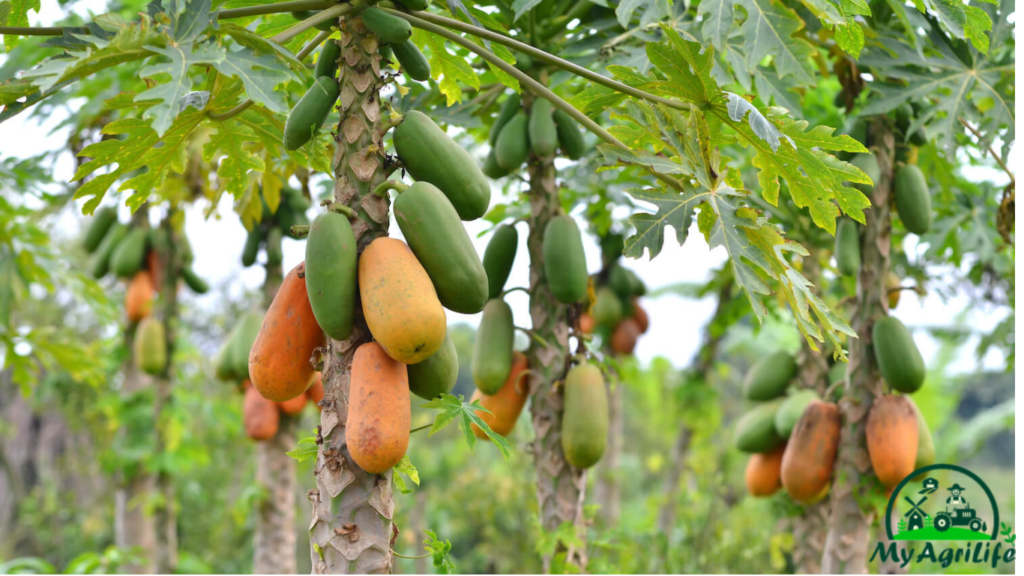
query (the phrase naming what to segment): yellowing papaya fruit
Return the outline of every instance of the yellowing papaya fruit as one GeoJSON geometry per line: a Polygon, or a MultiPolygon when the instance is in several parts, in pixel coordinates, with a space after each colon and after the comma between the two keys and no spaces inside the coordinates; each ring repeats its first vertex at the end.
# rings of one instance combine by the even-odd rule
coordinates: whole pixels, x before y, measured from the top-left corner
{"type": "Polygon", "coordinates": [[[356,350],[351,369],[348,416],[346,428],[346,443],[353,460],[364,470],[370,473],[383,473],[399,462],[406,452],[409,443],[411,414],[407,366],[393,359],[378,343],[371,342],[362,345],[356,350]]]}
{"type": "Polygon", "coordinates": [[[847,218],[842,218],[837,225],[835,240],[835,256],[838,270],[843,275],[854,276],[858,274],[861,264],[861,260],[859,240],[859,233],[855,222],[847,218]]]}
{"type": "Polygon", "coordinates": [[[752,496],[759,497],[771,496],[781,488],[781,471],[782,459],[786,446],[780,446],[769,452],[751,455],[745,473],[745,480],[748,491],[752,496]]]}
{"type": "Polygon", "coordinates": [[[148,236],[146,228],[132,228],[119,243],[111,256],[110,267],[117,276],[123,278],[131,278],[142,268],[145,260],[148,236]]]}
{"type": "Polygon", "coordinates": [[[806,504],[817,501],[827,492],[831,482],[840,437],[842,417],[836,404],[815,401],[807,406],[792,432],[783,455],[781,470],[781,480],[789,495],[794,501],[806,504]]]}
{"type": "Polygon", "coordinates": [[[774,422],[776,413],[780,405],[778,401],[760,404],[749,410],[737,421],[734,441],[737,448],[743,452],[752,453],[760,453],[767,452],[781,445],[784,441],[775,430],[774,422]]]}
{"type": "Polygon", "coordinates": [[[306,92],[295,105],[287,117],[284,130],[283,142],[287,150],[296,150],[312,139],[313,135],[323,124],[338,98],[340,91],[338,83],[333,77],[322,76],[316,79],[306,92]]]}
{"type": "Polygon", "coordinates": [[[550,101],[537,96],[532,104],[528,124],[528,135],[531,148],[534,154],[540,157],[553,155],[558,145],[557,129],[552,116],[552,107],[550,101]]]}
{"type": "Polygon", "coordinates": [[[381,39],[384,43],[397,44],[410,40],[412,33],[412,28],[408,21],[388,13],[376,7],[369,7],[362,12],[362,19],[367,28],[381,39]]]}
{"type": "Polygon", "coordinates": [[[505,381],[512,367],[514,334],[513,316],[510,306],[502,299],[492,299],[486,304],[475,340],[471,368],[472,376],[477,388],[485,394],[494,394],[498,392],[505,381]]]}
{"type": "Polygon", "coordinates": [[[570,304],[578,302],[586,295],[588,282],[587,265],[580,232],[574,219],[566,215],[551,218],[545,228],[542,246],[545,276],[552,294],[560,302],[570,304]]]}
{"type": "Polygon", "coordinates": [[[129,322],[135,323],[150,315],[152,309],[155,289],[150,274],[146,271],[139,271],[132,279],[129,283],[126,293],[125,302],[126,311],[129,322]]]}
{"type": "Polygon", "coordinates": [[[814,390],[809,389],[805,389],[793,393],[783,400],[775,417],[775,428],[780,437],[786,439],[790,438],[792,432],[803,413],[810,404],[815,401],[820,401],[820,398],[814,390]]]}
{"type": "Polygon", "coordinates": [[[495,155],[499,166],[507,170],[513,171],[519,168],[526,160],[529,154],[528,121],[526,114],[520,111],[515,114],[502,128],[494,147],[495,155]]]}
{"type": "Polygon", "coordinates": [[[649,317],[645,309],[640,306],[638,300],[634,297],[633,302],[634,313],[633,318],[640,329],[641,333],[645,333],[648,331],[650,322],[649,317]]]}
{"type": "Polygon", "coordinates": [[[612,350],[620,354],[631,354],[635,348],[638,339],[641,332],[639,325],[633,318],[626,318],[618,323],[613,331],[610,339],[612,350]]]}
{"type": "Polygon", "coordinates": [[[422,52],[411,40],[391,45],[394,54],[397,58],[402,69],[405,74],[412,79],[421,82],[429,80],[431,76],[431,68],[429,62],[422,52]]]}
{"type": "MultiPolygon", "coordinates": [[[[870,177],[873,183],[877,183],[881,176],[881,170],[876,156],[871,153],[855,154],[849,163],[858,168],[863,172],[870,177]]],[[[874,188],[874,184],[869,185],[858,183],[853,185],[865,194],[870,194],[874,188]]]]}
{"type": "Polygon", "coordinates": [[[591,311],[594,319],[598,325],[605,326],[610,328],[616,326],[623,316],[621,301],[612,289],[605,286],[598,289],[595,294],[596,299],[591,311]]]}
{"type": "MultiPolygon", "coordinates": [[[[512,367],[504,383],[498,391],[492,395],[485,394],[478,389],[474,391],[470,401],[479,400],[482,407],[489,410],[491,414],[480,411],[474,412],[496,433],[505,437],[513,430],[518,419],[529,396],[529,387],[527,379],[521,376],[528,367],[528,362],[526,356],[518,352],[514,352],[512,367]]],[[[472,431],[479,439],[487,439],[486,435],[482,429],[472,424],[472,431]]]]}
{"type": "Polygon", "coordinates": [[[886,395],[874,400],[868,415],[866,426],[866,440],[868,452],[873,469],[880,482],[887,487],[895,486],[915,469],[919,437],[917,417],[913,406],[907,397],[893,395],[886,395]]]}
{"type": "Polygon", "coordinates": [[[95,211],[92,220],[87,228],[83,243],[87,253],[92,254],[98,249],[106,235],[117,220],[117,209],[108,206],[95,211]]]}
{"type": "Polygon", "coordinates": [[[583,156],[586,150],[586,145],[578,125],[574,119],[566,113],[561,110],[555,110],[553,116],[556,126],[559,145],[562,154],[571,159],[576,160],[583,156]]]}
{"type": "Polygon", "coordinates": [[[162,322],[153,318],[146,318],[140,323],[135,335],[133,344],[134,360],[137,368],[150,375],[158,375],[163,372],[167,364],[167,344],[164,326],[162,322]]]}
{"type": "Polygon", "coordinates": [[[94,279],[99,279],[106,275],[109,270],[113,253],[129,231],[129,227],[116,221],[102,240],[99,246],[91,258],[89,264],[91,273],[94,279]]]}
{"type": "Polygon", "coordinates": [[[752,366],[746,375],[743,386],[744,394],[747,399],[757,401],[771,400],[783,395],[790,382],[796,374],[797,367],[792,355],[781,351],[763,357],[752,366]]]}
{"type": "Polygon", "coordinates": [[[564,454],[569,464],[577,468],[586,469],[597,463],[602,456],[606,446],[608,423],[608,403],[603,376],[597,367],[589,363],[576,366],[569,370],[563,386],[564,408],[561,431],[561,441],[564,454]]]}
{"type": "Polygon", "coordinates": [[[887,293],[888,306],[889,310],[895,309],[899,303],[902,291],[897,289],[901,287],[901,281],[899,277],[890,270],[887,274],[886,277],[885,285],[887,293]]]}
{"type": "Polygon", "coordinates": [[[357,245],[350,222],[345,215],[331,212],[324,212],[317,216],[311,225],[305,247],[306,274],[305,283],[311,307],[317,322],[326,334],[336,340],[346,340],[351,334],[355,315],[356,295],[357,245]]]}
{"type": "Polygon", "coordinates": [[[597,325],[596,321],[589,313],[584,313],[579,316],[577,328],[582,334],[592,334],[597,325]]]}
{"type": "Polygon", "coordinates": [[[930,191],[923,173],[917,165],[906,164],[897,169],[894,185],[894,191],[896,208],[901,220],[908,231],[920,235],[929,231],[932,221],[932,211],[930,191]]]}
{"type": "Polygon", "coordinates": [[[488,284],[488,299],[497,298],[503,291],[512,267],[518,247],[518,234],[514,226],[506,224],[496,228],[485,250],[483,258],[483,266],[486,273],[488,284]]]}
{"type": "Polygon", "coordinates": [[[337,73],[338,63],[341,53],[340,45],[332,39],[328,39],[320,50],[314,71],[314,80],[324,76],[334,79],[337,73]]]}
{"type": "Polygon", "coordinates": [[[278,431],[280,416],[278,409],[274,402],[266,399],[246,380],[245,393],[243,408],[243,423],[248,437],[253,440],[260,441],[267,440],[274,437],[278,431]]]}
{"type": "Polygon", "coordinates": [[[431,356],[419,363],[408,365],[408,377],[410,391],[425,400],[432,400],[438,397],[443,393],[449,393],[457,381],[459,369],[459,363],[458,354],[450,335],[446,334],[441,348],[431,356]]]}
{"type": "Polygon", "coordinates": [[[276,403],[279,410],[284,414],[290,416],[294,416],[301,414],[307,402],[308,398],[306,394],[300,394],[299,396],[283,402],[276,403]]]}
{"type": "Polygon", "coordinates": [[[876,361],[883,377],[893,389],[906,393],[916,392],[924,383],[926,371],[923,359],[910,332],[902,322],[895,317],[887,316],[876,321],[872,329],[872,345],[876,361]]]}
{"type": "Polygon", "coordinates": [[[521,98],[519,94],[513,92],[503,103],[489,133],[489,145],[493,148],[496,143],[501,131],[504,127],[521,109],[521,98]]]}

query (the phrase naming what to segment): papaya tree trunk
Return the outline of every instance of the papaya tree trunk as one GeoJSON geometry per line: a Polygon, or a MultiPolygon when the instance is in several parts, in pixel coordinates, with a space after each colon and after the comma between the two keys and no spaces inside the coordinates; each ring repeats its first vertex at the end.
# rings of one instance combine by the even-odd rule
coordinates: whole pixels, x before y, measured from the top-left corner
{"type": "Polygon", "coordinates": [[[887,295],[885,279],[889,266],[891,225],[890,206],[893,165],[894,137],[880,118],[871,123],[869,148],[877,155],[881,176],[870,196],[871,206],[866,212],[866,225],[861,232],[860,242],[862,263],[858,278],[856,299],[851,324],[858,336],[849,343],[849,362],[843,395],[839,404],[843,422],[831,496],[831,514],[821,569],[825,573],[866,573],[870,529],[875,513],[873,509],[865,509],[860,503],[867,502],[873,486],[870,477],[873,473],[867,451],[865,433],[867,416],[874,399],[882,394],[884,383],[874,359],[871,334],[874,323],[887,314],[887,295]]]}
{"type": "MultiPolygon", "coordinates": [[[[160,291],[158,316],[163,322],[165,328],[166,356],[167,361],[162,373],[155,378],[156,393],[153,420],[156,424],[156,455],[162,455],[166,449],[165,429],[167,415],[171,411],[166,409],[172,400],[172,391],[175,342],[178,320],[178,303],[177,296],[180,266],[179,256],[176,252],[175,232],[173,228],[173,221],[178,215],[177,211],[171,209],[161,224],[168,240],[163,254],[159,254],[163,269],[160,291]]],[[[156,487],[160,494],[154,513],[156,525],[156,572],[161,573],[173,573],[177,565],[177,533],[175,488],[171,472],[162,466],[156,475],[156,487]]]]}
{"type": "MultiPolygon", "coordinates": [[[[356,347],[372,339],[357,301],[355,326],[351,337],[344,341],[329,340],[325,350],[322,377],[325,393],[322,405],[319,448],[315,468],[316,488],[308,494],[313,507],[310,535],[313,573],[391,573],[394,559],[391,549],[394,507],[391,470],[384,474],[370,474],[359,468],[352,459],[345,440],[351,366],[356,347]]],[[[340,120],[337,127],[337,146],[333,164],[335,172],[334,201],[351,207],[359,215],[352,223],[359,253],[374,239],[387,234],[389,200],[372,192],[386,178],[383,136],[388,124],[379,97],[381,80],[377,39],[367,31],[360,18],[341,21],[340,93],[340,120]]]]}

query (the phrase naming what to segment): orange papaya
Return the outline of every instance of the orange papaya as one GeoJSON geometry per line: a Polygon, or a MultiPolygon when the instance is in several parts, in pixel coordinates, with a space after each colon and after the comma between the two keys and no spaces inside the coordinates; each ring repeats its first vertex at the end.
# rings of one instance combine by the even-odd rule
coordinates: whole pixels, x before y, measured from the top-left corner
{"type": "Polygon", "coordinates": [[[251,440],[261,441],[269,439],[275,436],[278,430],[280,415],[274,401],[266,400],[247,379],[243,409],[243,422],[246,433],[251,440]]]}
{"type": "Polygon", "coordinates": [[[918,420],[913,406],[905,396],[887,395],[876,399],[872,404],[866,423],[866,437],[868,452],[873,469],[880,482],[888,488],[897,484],[915,469],[919,437],[918,420]]]}
{"type": "Polygon", "coordinates": [[[392,359],[378,343],[372,342],[362,345],[356,350],[351,369],[348,418],[346,429],[346,442],[353,460],[364,470],[371,473],[383,473],[399,462],[406,452],[409,443],[411,417],[409,384],[406,365],[392,359]]]}
{"type": "Polygon", "coordinates": [[[578,324],[578,329],[584,334],[592,334],[596,326],[596,322],[592,316],[588,313],[584,313],[579,317],[578,324]]]}
{"type": "Polygon", "coordinates": [[[301,414],[307,402],[308,398],[306,394],[301,394],[293,398],[283,402],[278,402],[277,406],[282,413],[289,416],[293,416],[301,414]]]}
{"type": "Polygon", "coordinates": [[[634,298],[633,303],[634,313],[633,318],[636,322],[642,334],[647,332],[649,328],[649,317],[645,309],[640,306],[638,299],[634,298]]]}
{"type": "MultiPolygon", "coordinates": [[[[478,390],[474,391],[471,400],[480,400],[480,405],[491,412],[491,415],[481,411],[476,411],[476,415],[480,417],[495,433],[506,436],[513,430],[529,395],[528,379],[520,377],[528,367],[528,362],[526,356],[519,352],[515,352],[511,371],[500,389],[494,395],[487,395],[478,390]]],[[[479,439],[487,439],[486,434],[477,425],[472,425],[473,432],[479,439]]]]}
{"type": "Polygon", "coordinates": [[[322,409],[319,403],[324,399],[324,388],[322,382],[322,372],[316,372],[312,384],[307,391],[306,394],[310,402],[317,406],[318,411],[322,409]]]}
{"type": "Polygon", "coordinates": [[[641,330],[637,322],[632,318],[628,318],[619,322],[616,326],[611,337],[611,346],[614,351],[621,354],[631,354],[636,346],[641,330]]]}
{"type": "Polygon", "coordinates": [[[153,305],[154,287],[151,275],[145,271],[140,271],[133,276],[132,280],[129,282],[125,298],[125,304],[127,315],[129,322],[135,323],[150,315],[153,305]]]}
{"type": "Polygon", "coordinates": [[[785,448],[781,464],[781,482],[792,499],[801,503],[810,503],[819,500],[829,488],[834,467],[841,431],[841,415],[838,408],[835,404],[820,401],[814,401],[808,405],[795,427],[785,448]]]}
{"type": "Polygon", "coordinates": [[[766,453],[751,454],[745,473],[745,480],[748,491],[754,497],[765,497],[774,494],[781,486],[781,467],[785,446],[779,446],[778,448],[766,453]]]}

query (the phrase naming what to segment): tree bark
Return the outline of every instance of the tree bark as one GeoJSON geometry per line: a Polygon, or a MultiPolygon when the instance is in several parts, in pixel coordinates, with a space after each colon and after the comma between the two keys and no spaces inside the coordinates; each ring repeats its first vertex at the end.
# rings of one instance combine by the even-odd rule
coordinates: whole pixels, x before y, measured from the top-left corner
{"type": "MultiPolygon", "coordinates": [[[[322,376],[325,392],[321,413],[320,442],[315,469],[317,487],[308,494],[313,507],[310,531],[312,569],[314,573],[391,573],[394,559],[391,549],[394,507],[391,470],[384,474],[369,474],[358,467],[349,454],[345,439],[351,364],[356,348],[371,339],[357,302],[355,326],[351,337],[345,341],[329,340],[324,356],[322,376]]],[[[372,189],[386,178],[386,160],[382,138],[388,126],[379,97],[381,85],[377,38],[366,31],[361,19],[341,20],[340,97],[340,119],[336,133],[337,147],[333,164],[335,172],[334,200],[350,207],[359,214],[352,224],[360,253],[373,239],[387,235],[389,199],[374,194],[372,189]]]]}
{"type": "Polygon", "coordinates": [[[831,515],[821,568],[824,573],[866,573],[870,526],[874,518],[874,510],[863,508],[859,502],[866,502],[874,485],[869,478],[873,474],[866,446],[865,431],[867,415],[875,398],[882,395],[884,384],[873,356],[871,331],[875,322],[887,314],[887,296],[885,279],[889,266],[891,224],[890,205],[893,168],[894,137],[881,119],[876,119],[870,127],[870,149],[877,155],[881,176],[871,194],[871,207],[866,212],[866,225],[862,231],[860,244],[862,264],[858,278],[857,295],[851,324],[858,337],[850,340],[849,362],[843,396],[839,402],[843,423],[831,497],[831,515]]]}

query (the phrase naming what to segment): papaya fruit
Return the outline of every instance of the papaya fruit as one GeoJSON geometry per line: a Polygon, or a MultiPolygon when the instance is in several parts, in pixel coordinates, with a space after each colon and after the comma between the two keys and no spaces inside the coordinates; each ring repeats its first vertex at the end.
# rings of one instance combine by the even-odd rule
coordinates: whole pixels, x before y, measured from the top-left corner
{"type": "Polygon", "coordinates": [[[288,187],[284,187],[281,191],[281,196],[285,206],[293,212],[305,213],[310,208],[311,204],[302,191],[288,187]]]}
{"type": "MultiPolygon", "coordinates": [[[[316,11],[308,10],[303,11],[292,11],[291,16],[297,20],[302,21],[316,15],[316,11]]],[[[314,25],[315,28],[322,31],[331,31],[333,26],[337,24],[337,19],[331,19],[314,25]]]]}
{"type": "Polygon", "coordinates": [[[900,218],[907,230],[918,235],[924,234],[930,229],[932,221],[932,211],[930,191],[923,173],[918,166],[911,164],[906,164],[897,169],[894,185],[895,205],[900,218]]]}
{"type": "Polygon", "coordinates": [[[804,389],[795,392],[782,401],[775,416],[775,429],[779,436],[785,439],[789,439],[797,423],[805,410],[812,402],[820,401],[820,398],[814,390],[808,389],[804,389]]]}
{"type": "MultiPolygon", "coordinates": [[[[881,173],[877,158],[874,154],[868,153],[854,154],[849,163],[858,168],[870,177],[873,183],[877,183],[881,177],[881,173]]],[[[858,183],[853,185],[868,196],[872,191],[875,184],[870,185],[866,184],[858,183]]]]}
{"type": "Polygon", "coordinates": [[[257,390],[247,380],[243,408],[243,422],[246,433],[250,439],[258,441],[267,440],[274,437],[278,431],[280,415],[277,407],[274,402],[263,398],[257,390]]]}
{"type": "Polygon", "coordinates": [[[446,334],[441,348],[431,356],[419,363],[408,365],[409,388],[412,393],[426,400],[433,400],[442,394],[451,392],[458,378],[459,366],[458,354],[450,335],[446,334]]]}
{"type": "Polygon", "coordinates": [[[508,175],[512,172],[500,166],[497,161],[494,149],[492,148],[488,153],[483,166],[483,172],[488,178],[495,179],[499,179],[508,175]]]}
{"type": "Polygon", "coordinates": [[[412,33],[412,28],[409,22],[401,18],[388,13],[376,7],[369,7],[362,12],[362,19],[367,28],[381,39],[384,43],[397,44],[410,40],[412,33]]]}
{"type": "Polygon", "coordinates": [[[636,322],[642,333],[646,333],[649,328],[649,317],[645,309],[640,306],[638,300],[634,298],[633,303],[634,313],[633,318],[636,322]]]}
{"type": "Polygon", "coordinates": [[[497,298],[503,291],[515,259],[518,246],[518,234],[515,226],[506,224],[496,228],[485,250],[483,258],[483,266],[486,273],[488,284],[488,299],[497,298]]]}
{"type": "Polygon", "coordinates": [[[529,154],[528,121],[526,114],[520,111],[515,114],[502,129],[494,146],[495,154],[498,165],[507,170],[513,171],[519,168],[526,160],[529,154]]]}
{"type": "Polygon", "coordinates": [[[463,221],[474,220],[482,216],[488,209],[491,194],[489,182],[468,152],[451,138],[427,116],[416,110],[405,114],[403,122],[394,130],[393,139],[395,149],[410,175],[417,181],[424,181],[434,185],[447,196],[463,221]]]}
{"type": "Polygon", "coordinates": [[[305,280],[308,299],[317,322],[326,334],[336,340],[344,340],[350,337],[355,316],[356,296],[357,245],[350,222],[345,215],[331,212],[324,212],[317,216],[311,225],[305,246],[306,276],[305,280]]]}
{"type": "Polygon", "coordinates": [[[136,323],[149,316],[152,310],[155,290],[150,274],[146,271],[139,271],[132,279],[129,283],[126,291],[125,302],[126,313],[129,322],[136,323]]]}
{"type": "Polygon", "coordinates": [[[209,291],[209,286],[207,282],[199,276],[196,273],[191,267],[183,267],[181,273],[186,284],[195,294],[204,294],[209,291]]]}
{"type": "Polygon", "coordinates": [[[406,364],[414,364],[424,360],[436,352],[443,344],[447,329],[445,313],[427,273],[406,244],[399,240],[384,237],[376,239],[366,247],[359,259],[357,276],[363,313],[371,334],[393,359],[406,364]]]}
{"type": "Polygon", "coordinates": [[[146,228],[132,228],[118,244],[111,256],[110,267],[116,276],[123,278],[131,278],[141,269],[145,260],[148,236],[146,228]]]}
{"type": "Polygon", "coordinates": [[[510,306],[502,299],[494,299],[487,302],[475,339],[471,367],[472,376],[477,388],[485,394],[496,394],[505,381],[512,366],[514,335],[513,315],[510,306]]]}
{"type": "Polygon", "coordinates": [[[597,463],[602,456],[606,445],[608,424],[608,403],[604,380],[600,370],[594,365],[588,363],[575,366],[569,370],[563,386],[564,408],[561,431],[561,441],[564,455],[569,464],[577,468],[586,469],[597,463]]]}
{"type": "Polygon", "coordinates": [[[913,132],[907,137],[910,144],[914,146],[925,146],[928,142],[927,128],[923,126],[913,132]]]}
{"type": "Polygon", "coordinates": [[[792,432],[783,455],[781,471],[781,480],[789,495],[794,501],[805,504],[820,500],[828,490],[833,472],[840,436],[842,419],[838,407],[834,404],[814,400],[807,406],[792,432]]]}
{"type": "Polygon", "coordinates": [[[783,438],[776,432],[774,423],[776,413],[780,406],[780,401],[776,401],[756,405],[737,420],[735,435],[735,445],[737,449],[749,453],[761,453],[770,451],[783,443],[783,438]]]}
{"type": "Polygon", "coordinates": [[[914,468],[916,470],[935,463],[936,456],[933,438],[926,420],[923,414],[911,397],[907,396],[907,399],[914,410],[918,429],[918,442],[914,468]]]}
{"type": "Polygon", "coordinates": [[[258,335],[264,319],[260,314],[253,312],[246,312],[238,323],[231,339],[231,346],[229,357],[233,373],[242,379],[249,379],[249,358],[252,347],[258,335]]]}
{"type": "Polygon", "coordinates": [[[405,454],[409,443],[411,414],[407,366],[393,359],[377,342],[369,342],[357,347],[352,364],[349,397],[348,418],[345,432],[347,446],[355,463],[369,473],[382,474],[398,463],[405,454]]]}
{"type": "Polygon", "coordinates": [[[334,78],[326,77],[317,78],[288,114],[284,129],[283,142],[287,150],[296,150],[312,139],[313,135],[323,124],[338,98],[340,92],[338,83],[334,78]]]}
{"type": "Polygon", "coordinates": [[[781,488],[781,467],[785,446],[783,445],[769,452],[751,455],[745,472],[745,481],[749,494],[756,497],[769,497],[781,488]]]}
{"type": "Polygon", "coordinates": [[[314,71],[314,80],[322,77],[335,78],[338,68],[338,63],[341,53],[340,45],[332,39],[328,39],[320,50],[314,71]]]}
{"type": "Polygon", "coordinates": [[[480,258],[453,205],[438,188],[427,182],[417,182],[399,194],[393,205],[394,216],[410,248],[431,279],[439,299],[446,308],[463,314],[474,314],[481,311],[488,299],[488,277],[480,258]]]}
{"type": "Polygon", "coordinates": [[[837,225],[835,240],[835,256],[838,270],[843,276],[857,276],[861,265],[859,234],[856,222],[847,218],[842,218],[837,225]]]}
{"type": "Polygon", "coordinates": [[[311,384],[314,372],[310,361],[315,349],[325,344],[325,337],[313,314],[307,294],[305,279],[305,261],[291,270],[285,277],[264,318],[258,334],[250,349],[248,365],[249,376],[254,386],[265,398],[278,402],[288,400],[305,392],[311,384]]]}
{"type": "MultiPolygon", "coordinates": [[[[474,391],[470,401],[479,400],[481,406],[491,412],[476,411],[475,414],[479,417],[496,433],[505,437],[513,430],[518,419],[529,396],[529,385],[526,377],[521,377],[529,365],[526,356],[516,351],[513,356],[512,367],[505,381],[499,390],[492,395],[485,394],[478,389],[474,391]]],[[[472,431],[479,439],[487,439],[485,432],[475,424],[471,424],[472,431]]]]}
{"type": "Polygon", "coordinates": [[[587,265],[580,232],[574,219],[566,215],[553,217],[545,227],[542,248],[545,275],[553,297],[562,303],[571,304],[580,301],[586,295],[588,282],[587,265]]]}
{"type": "Polygon", "coordinates": [[[398,0],[399,5],[400,4],[408,10],[413,11],[420,11],[424,10],[429,6],[430,0],[398,0]]]}
{"type": "Polygon", "coordinates": [[[108,206],[95,211],[92,219],[86,231],[83,242],[86,252],[90,254],[94,253],[99,247],[111,228],[117,221],[117,209],[108,206]]]}
{"type": "Polygon", "coordinates": [[[295,416],[301,414],[308,400],[307,394],[300,394],[299,396],[283,402],[276,403],[279,410],[284,414],[288,416],[295,416]]]}
{"type": "Polygon", "coordinates": [[[134,360],[137,368],[150,375],[159,375],[167,365],[167,343],[164,325],[161,321],[153,318],[146,318],[138,326],[133,342],[134,360]]]}
{"type": "Polygon", "coordinates": [[[537,96],[532,104],[528,124],[528,138],[533,152],[536,156],[545,157],[553,154],[558,146],[557,128],[552,117],[552,107],[550,101],[537,96]]]}
{"type": "Polygon", "coordinates": [[[599,238],[599,244],[601,249],[602,259],[602,265],[608,267],[612,266],[622,257],[624,249],[624,235],[617,233],[609,233],[599,238]]]}
{"type": "Polygon", "coordinates": [[[580,332],[584,334],[592,334],[597,324],[593,317],[589,313],[584,313],[580,315],[577,326],[580,332]]]}
{"type": "Polygon", "coordinates": [[[382,66],[389,66],[392,64],[393,56],[393,51],[391,45],[380,45],[378,48],[378,53],[381,59],[380,62],[382,66]]]}
{"type": "Polygon", "coordinates": [[[494,122],[491,127],[489,134],[489,143],[492,148],[495,146],[501,131],[504,127],[521,109],[521,96],[517,93],[513,93],[504,101],[494,122]]]}
{"type": "Polygon", "coordinates": [[[905,134],[913,121],[914,113],[912,106],[908,103],[904,102],[897,107],[895,111],[896,128],[900,132],[905,134]]]}
{"type": "Polygon", "coordinates": [[[143,270],[149,272],[154,288],[158,293],[162,291],[163,285],[164,265],[159,253],[155,250],[149,250],[146,255],[146,264],[143,270]]]}
{"type": "Polygon", "coordinates": [[[887,272],[885,285],[887,293],[887,297],[889,310],[895,309],[899,303],[902,291],[897,289],[901,287],[901,281],[899,277],[891,271],[887,272]]]}
{"type": "Polygon", "coordinates": [[[553,114],[553,118],[556,125],[558,140],[560,149],[563,155],[574,160],[578,159],[583,156],[586,150],[586,146],[578,125],[574,119],[566,113],[561,110],[555,110],[553,114]]]}
{"type": "Polygon", "coordinates": [[[617,264],[613,264],[608,273],[608,278],[607,285],[623,300],[630,299],[633,295],[634,283],[629,270],[617,264]]]}
{"type": "Polygon", "coordinates": [[[895,395],[886,395],[874,400],[868,415],[865,434],[868,452],[873,469],[880,482],[887,487],[893,487],[915,470],[919,438],[917,417],[913,406],[907,397],[895,395]]]}
{"type": "Polygon", "coordinates": [[[293,226],[306,226],[310,225],[309,220],[304,211],[288,207],[285,209],[279,209],[277,216],[277,226],[285,235],[294,239],[302,238],[291,230],[293,226]]]}
{"type": "Polygon", "coordinates": [[[316,372],[313,382],[307,391],[306,395],[310,402],[314,404],[317,407],[318,411],[323,410],[319,404],[324,399],[324,388],[322,382],[322,372],[316,372]]]}
{"type": "Polygon", "coordinates": [[[635,320],[631,318],[627,318],[617,323],[610,339],[612,350],[620,354],[631,354],[635,348],[641,331],[639,326],[635,320]]]}
{"type": "Polygon", "coordinates": [[[112,259],[112,255],[129,231],[129,226],[117,222],[113,224],[108,232],[91,258],[89,264],[91,273],[94,279],[99,279],[106,275],[109,270],[110,264],[112,259]]]}
{"type": "Polygon", "coordinates": [[[411,40],[391,45],[394,54],[398,60],[402,70],[409,77],[414,80],[421,82],[429,80],[431,76],[431,68],[429,62],[422,52],[411,40]]]}
{"type": "Polygon", "coordinates": [[[872,345],[876,361],[883,377],[893,389],[906,393],[916,392],[924,383],[926,371],[923,359],[911,333],[901,321],[894,317],[889,316],[877,320],[872,329],[872,345]]]}
{"type": "Polygon", "coordinates": [[[237,332],[237,325],[228,335],[226,339],[222,344],[214,360],[215,376],[218,380],[229,382],[236,382],[240,380],[239,375],[234,371],[234,367],[231,361],[232,340],[235,336],[237,332]]]}
{"type": "Polygon", "coordinates": [[[261,230],[257,226],[248,232],[242,253],[242,263],[244,267],[249,267],[255,263],[258,253],[259,248],[263,238],[261,230]]]}
{"type": "Polygon", "coordinates": [[[596,299],[591,311],[593,318],[599,326],[615,327],[623,317],[621,302],[613,290],[605,286],[597,289],[596,294],[596,299]]]}
{"type": "Polygon", "coordinates": [[[743,384],[744,395],[747,399],[757,401],[764,401],[773,399],[783,395],[789,383],[796,375],[797,367],[793,357],[786,352],[780,351],[766,356],[757,361],[749,370],[743,384]]]}
{"type": "Polygon", "coordinates": [[[176,250],[182,263],[186,266],[190,266],[194,261],[194,253],[191,244],[188,239],[183,233],[176,236],[176,250]]]}

